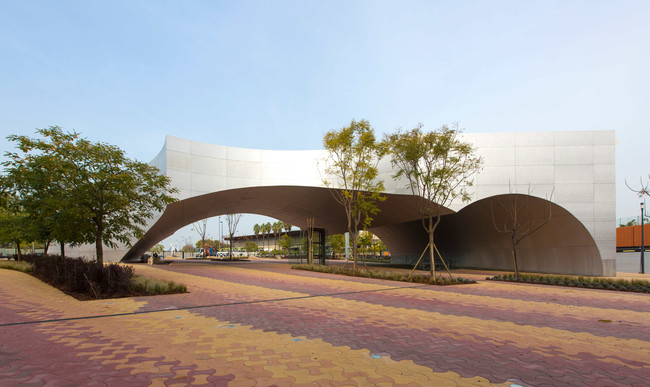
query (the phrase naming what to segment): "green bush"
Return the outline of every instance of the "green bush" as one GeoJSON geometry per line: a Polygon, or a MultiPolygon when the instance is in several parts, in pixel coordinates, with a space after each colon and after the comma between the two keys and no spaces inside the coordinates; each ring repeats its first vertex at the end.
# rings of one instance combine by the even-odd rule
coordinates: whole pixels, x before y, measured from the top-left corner
{"type": "Polygon", "coordinates": [[[23,261],[15,261],[4,260],[0,261],[0,268],[5,269],[14,270],[26,273],[31,273],[33,270],[33,265],[27,262],[23,261]]]}
{"type": "Polygon", "coordinates": [[[135,291],[141,293],[149,295],[163,294],[182,293],[188,292],[185,284],[176,284],[175,282],[134,275],[131,282],[135,291]]]}
{"type": "MultiPolygon", "coordinates": [[[[600,289],[646,293],[650,293],[650,281],[642,280],[611,279],[599,277],[588,277],[580,276],[576,277],[563,275],[532,275],[524,273],[519,275],[519,282],[530,283],[536,283],[561,286],[577,287],[581,287],[593,289],[600,289]]],[[[513,273],[502,274],[491,277],[486,277],[486,280],[503,281],[516,281],[513,273]]]]}
{"type": "Polygon", "coordinates": [[[339,266],[332,266],[314,265],[303,264],[299,265],[293,265],[292,269],[304,270],[343,275],[360,277],[365,278],[371,278],[407,282],[419,283],[435,285],[451,285],[477,283],[475,281],[458,277],[454,278],[444,277],[433,279],[429,276],[421,275],[416,275],[410,276],[404,273],[394,272],[372,271],[363,269],[355,272],[350,268],[346,268],[339,266]]]}
{"type": "Polygon", "coordinates": [[[107,298],[126,297],[137,295],[147,295],[186,292],[185,285],[162,285],[167,281],[160,281],[161,284],[145,282],[134,283],[134,268],[130,266],[117,264],[99,265],[96,261],[86,261],[80,258],[63,258],[51,255],[45,257],[41,256],[27,255],[22,258],[33,266],[32,274],[46,282],[64,291],[83,298],[103,299],[107,298]]]}

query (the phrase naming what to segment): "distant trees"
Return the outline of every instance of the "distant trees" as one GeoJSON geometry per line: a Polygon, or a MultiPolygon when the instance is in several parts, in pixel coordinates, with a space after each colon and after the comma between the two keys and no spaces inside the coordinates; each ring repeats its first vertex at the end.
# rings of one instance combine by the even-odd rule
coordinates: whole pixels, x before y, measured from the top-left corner
{"type": "MultiPolygon", "coordinates": [[[[65,132],[56,125],[47,129],[37,129],[40,138],[11,135],[7,139],[16,144],[16,151],[6,153],[8,160],[2,163],[5,174],[0,181],[2,191],[9,198],[3,210],[11,215],[22,214],[27,219],[25,236],[33,240],[57,240],[63,248],[67,244],[75,245],[94,242],[98,264],[103,264],[103,245],[114,247],[117,242],[129,244],[132,238],[140,237],[143,233],[143,227],[155,211],[161,211],[174,200],[169,178],[160,174],[157,168],[128,158],[122,150],[115,146],[103,143],[95,143],[83,138],[76,132],[65,132]]],[[[15,227],[15,223],[10,225],[4,223],[0,228],[15,227]]]]}
{"type": "Polygon", "coordinates": [[[381,194],[384,189],[383,182],[378,179],[378,172],[377,165],[384,152],[384,147],[375,139],[374,130],[366,120],[357,121],[352,120],[350,124],[338,130],[332,130],[326,133],[323,141],[324,147],[327,152],[325,172],[330,176],[322,181],[330,190],[335,199],[344,209],[347,220],[347,228],[352,240],[354,264],[352,269],[356,271],[358,253],[357,246],[357,235],[359,230],[369,227],[375,215],[379,212],[378,203],[386,199],[381,194]]]}
{"type": "MultiPolygon", "coordinates": [[[[428,248],[430,253],[431,275],[435,277],[435,254],[437,250],[434,239],[434,233],[441,219],[442,209],[456,199],[466,201],[470,199],[467,188],[473,185],[473,176],[480,170],[482,162],[481,158],[475,154],[475,150],[471,144],[463,141],[459,136],[461,132],[456,124],[451,127],[445,126],[430,132],[424,132],[421,124],[409,131],[398,131],[393,134],[386,135],[384,142],[389,150],[392,164],[397,171],[393,178],[405,178],[412,193],[420,198],[419,209],[423,217],[423,226],[428,235],[428,248]]],[[[446,266],[444,259],[440,256],[441,262],[446,266]]]]}

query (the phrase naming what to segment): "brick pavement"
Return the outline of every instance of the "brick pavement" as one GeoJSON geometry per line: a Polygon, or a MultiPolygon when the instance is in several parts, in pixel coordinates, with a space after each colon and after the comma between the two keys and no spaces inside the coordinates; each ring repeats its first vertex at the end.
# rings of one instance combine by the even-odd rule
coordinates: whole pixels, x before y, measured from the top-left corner
{"type": "Polygon", "coordinates": [[[482,281],[475,285],[436,287],[369,279],[362,279],[290,270],[287,265],[258,263],[224,264],[196,264],[182,262],[156,268],[138,264],[136,272],[186,283],[189,294],[79,302],[25,274],[0,269],[0,334],[0,386],[49,385],[56,386],[85,385],[220,385],[227,386],[318,385],[396,385],[453,386],[494,384],[531,386],[554,385],[647,385],[650,374],[650,295],[482,281]]]}

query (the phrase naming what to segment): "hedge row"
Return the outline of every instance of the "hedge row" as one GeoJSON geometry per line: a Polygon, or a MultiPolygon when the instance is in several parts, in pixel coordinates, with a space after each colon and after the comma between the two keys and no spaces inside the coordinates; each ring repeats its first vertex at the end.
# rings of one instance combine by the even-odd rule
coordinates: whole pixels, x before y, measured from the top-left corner
{"type": "Polygon", "coordinates": [[[43,256],[25,255],[22,259],[34,265],[32,274],[53,285],[67,292],[79,294],[96,299],[131,296],[135,292],[131,281],[135,270],[130,266],[114,264],[100,265],[95,261],[87,261],[81,258],[64,258],[54,255],[43,256]]]}
{"type": "Polygon", "coordinates": [[[578,287],[595,289],[599,289],[646,293],[650,293],[650,281],[642,280],[636,280],[614,279],[598,277],[580,277],[557,275],[523,274],[520,273],[518,282],[514,273],[499,275],[492,277],[486,277],[486,280],[517,282],[540,284],[559,286],[578,287]]]}
{"type": "Polygon", "coordinates": [[[453,285],[477,283],[475,281],[459,277],[451,278],[444,276],[435,279],[430,276],[420,275],[414,275],[410,276],[404,273],[398,272],[388,272],[380,271],[360,270],[354,271],[350,268],[345,268],[341,266],[309,265],[305,263],[300,265],[292,265],[292,269],[304,270],[351,276],[389,280],[437,285],[453,285]]]}

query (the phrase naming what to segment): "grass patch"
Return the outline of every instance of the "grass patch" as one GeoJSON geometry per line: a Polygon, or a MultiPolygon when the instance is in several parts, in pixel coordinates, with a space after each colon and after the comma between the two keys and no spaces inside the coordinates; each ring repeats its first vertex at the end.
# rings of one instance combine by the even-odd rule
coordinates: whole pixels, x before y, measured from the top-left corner
{"type": "Polygon", "coordinates": [[[453,285],[477,283],[475,281],[459,277],[453,278],[445,277],[435,278],[425,275],[414,275],[410,276],[404,273],[396,272],[373,271],[367,270],[358,270],[355,272],[350,268],[346,268],[339,266],[332,266],[300,264],[291,266],[292,269],[312,271],[334,274],[368,278],[380,279],[396,281],[418,283],[436,285],[453,285]]]}
{"type": "Polygon", "coordinates": [[[187,287],[183,284],[178,284],[172,281],[157,279],[138,275],[134,275],[131,280],[131,283],[135,292],[147,295],[174,294],[187,292],[187,287]]]}
{"type": "Polygon", "coordinates": [[[650,281],[642,280],[636,280],[614,279],[599,277],[588,277],[578,276],[520,273],[518,282],[513,272],[508,274],[499,275],[492,277],[486,277],[487,280],[531,283],[558,286],[577,287],[586,288],[643,293],[650,293],[650,281]]]}
{"type": "Polygon", "coordinates": [[[33,265],[27,262],[21,261],[2,260],[1,262],[0,260],[0,268],[4,269],[20,271],[21,272],[27,273],[31,273],[33,270],[33,265]]]}

